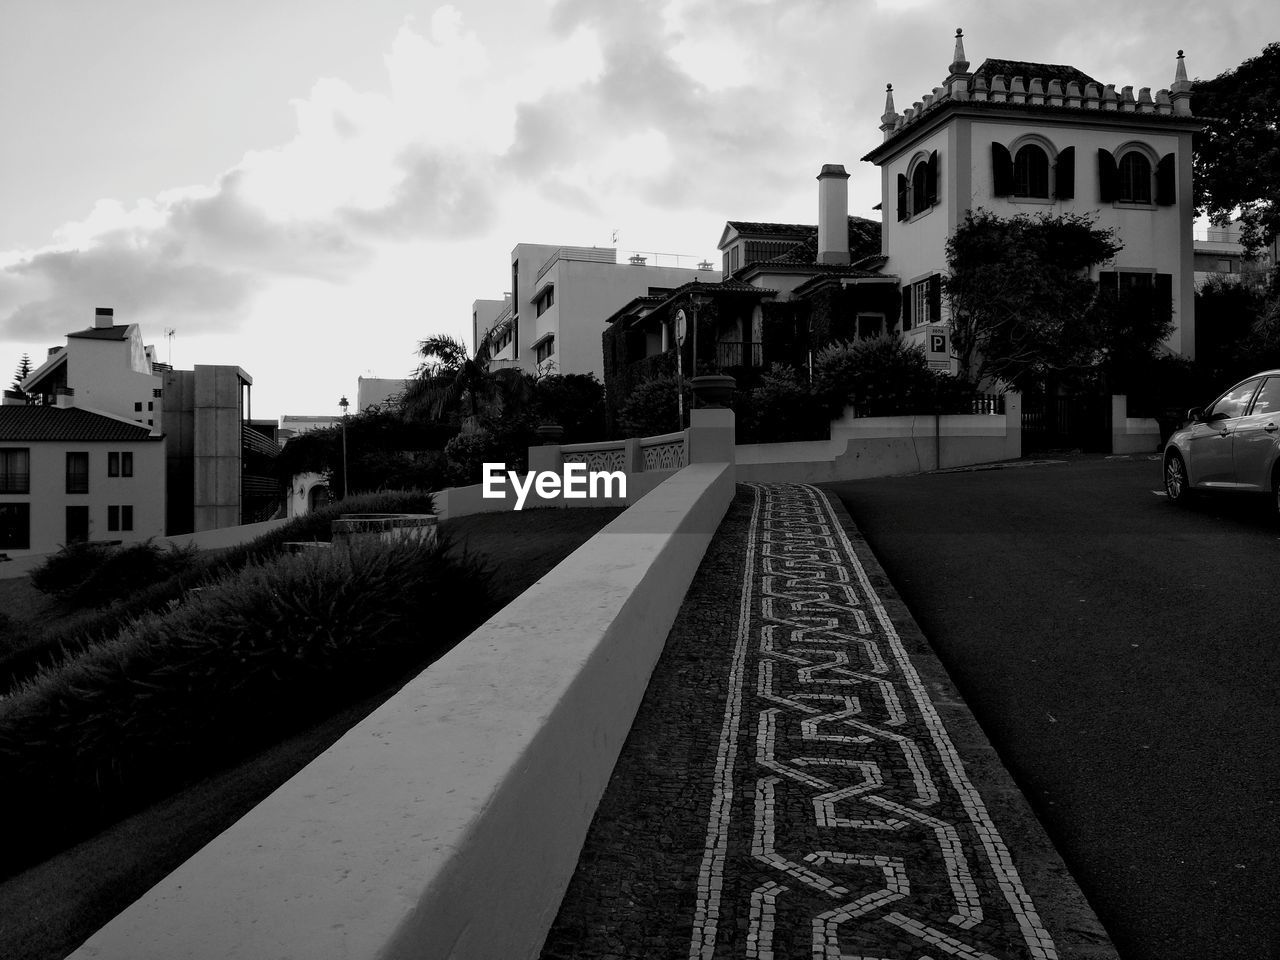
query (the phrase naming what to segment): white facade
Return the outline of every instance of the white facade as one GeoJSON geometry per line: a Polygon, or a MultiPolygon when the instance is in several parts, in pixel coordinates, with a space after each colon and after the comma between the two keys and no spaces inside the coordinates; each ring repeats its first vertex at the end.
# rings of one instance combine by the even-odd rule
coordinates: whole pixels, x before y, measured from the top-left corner
{"type": "MultiPolygon", "coordinates": [[[[38,438],[49,433],[48,423],[32,434],[13,427],[11,420],[29,412],[20,406],[0,406],[0,472],[7,464],[26,463],[29,471],[24,483],[11,473],[0,478],[0,552],[12,558],[51,553],[79,535],[93,541],[137,542],[165,534],[165,451],[162,439],[130,424],[121,432],[121,419],[82,409],[76,412],[82,421],[87,413],[99,423],[79,437],[38,438]],[[106,429],[131,435],[125,439],[83,439],[102,432],[101,423],[107,420],[106,429]],[[87,474],[76,469],[77,483],[72,485],[69,454],[87,466],[87,474]]],[[[72,407],[32,408],[42,422],[70,416],[72,407]]]]}
{"type": "Polygon", "coordinates": [[[100,410],[135,421],[149,427],[159,427],[162,413],[162,374],[152,364],[152,348],[144,346],[138,324],[116,325],[111,308],[97,308],[93,327],[68,333],[66,345],[54,352],[23,381],[22,389],[27,392],[51,394],[56,385],[69,386],[75,390],[76,403],[85,408],[100,410]]]}
{"type": "Polygon", "coordinates": [[[491,368],[506,365],[529,372],[548,371],[561,374],[592,374],[603,380],[603,355],[602,340],[607,318],[634,298],[656,292],[667,292],[695,279],[705,283],[716,283],[722,278],[719,270],[649,265],[645,262],[618,263],[616,249],[517,244],[511,255],[512,289],[509,300],[474,301],[473,321],[478,343],[487,336],[491,368]],[[485,327],[482,319],[492,317],[485,327]]]}
{"type": "Polygon", "coordinates": [[[931,305],[926,284],[947,271],[945,243],[970,210],[983,209],[999,216],[1089,214],[1099,228],[1113,229],[1123,249],[1092,273],[1146,274],[1168,291],[1174,327],[1166,346],[1180,354],[1193,357],[1195,337],[1193,252],[1192,135],[1199,125],[1190,115],[1190,87],[1180,58],[1172,90],[1149,92],[1098,84],[1071,67],[990,60],[971,74],[958,36],[955,61],[944,84],[899,115],[889,92],[884,119],[885,142],[864,157],[882,168],[884,273],[897,274],[904,287],[904,317],[911,325],[907,337],[924,342],[928,326],[949,320],[946,303],[934,293],[931,305]],[[996,183],[1002,147],[1008,176],[1032,177],[1015,161],[1026,146],[1048,159],[1039,188],[996,183]],[[1131,189],[1138,200],[1116,195],[1114,163],[1121,171],[1146,169],[1145,191],[1131,189]],[[934,165],[924,204],[912,187],[930,162],[934,165]]]}

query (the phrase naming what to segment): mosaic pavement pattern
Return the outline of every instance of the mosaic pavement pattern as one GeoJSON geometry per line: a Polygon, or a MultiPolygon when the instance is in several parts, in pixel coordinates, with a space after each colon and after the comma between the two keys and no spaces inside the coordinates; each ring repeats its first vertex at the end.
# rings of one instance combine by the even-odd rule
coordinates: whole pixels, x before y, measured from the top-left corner
{"type": "Polygon", "coordinates": [[[810,486],[751,484],[746,498],[741,492],[691,590],[588,838],[582,861],[544,948],[543,959],[657,957],[843,960],[923,960],[999,958],[1057,959],[1058,954],[866,571],[824,493],[810,486]]]}

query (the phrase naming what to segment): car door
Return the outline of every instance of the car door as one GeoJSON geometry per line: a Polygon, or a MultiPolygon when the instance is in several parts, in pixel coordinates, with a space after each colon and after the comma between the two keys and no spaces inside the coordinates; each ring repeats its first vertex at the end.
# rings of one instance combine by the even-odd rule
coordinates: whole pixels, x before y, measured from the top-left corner
{"type": "Polygon", "coordinates": [[[1235,427],[1246,411],[1263,378],[1256,377],[1237,385],[1216,400],[1205,411],[1203,420],[1193,425],[1188,440],[1189,459],[1188,468],[1190,481],[1193,486],[1228,487],[1236,485],[1232,444],[1235,427]]]}
{"type": "Polygon", "coordinates": [[[1236,422],[1232,440],[1235,482],[1249,489],[1269,491],[1272,467],[1280,444],[1280,377],[1272,376],[1267,378],[1255,397],[1247,413],[1236,422]]]}

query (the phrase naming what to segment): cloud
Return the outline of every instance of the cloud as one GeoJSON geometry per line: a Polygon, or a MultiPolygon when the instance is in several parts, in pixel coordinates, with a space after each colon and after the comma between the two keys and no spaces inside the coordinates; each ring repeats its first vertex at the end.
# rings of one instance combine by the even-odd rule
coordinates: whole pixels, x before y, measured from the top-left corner
{"type": "Polygon", "coordinates": [[[381,244],[418,239],[453,239],[477,235],[492,226],[496,207],[493,156],[509,142],[514,106],[480,81],[489,61],[483,48],[451,6],[433,14],[426,37],[405,22],[385,58],[391,95],[360,93],[336,78],[317,80],[307,98],[295,101],[296,134],[280,147],[251,151],[210,186],[172,189],[128,207],[116,200],[101,200],[84,219],[61,226],[44,248],[0,254],[0,331],[31,341],[75,329],[88,304],[127,307],[130,319],[181,319],[188,331],[226,331],[241,320],[254,296],[276,281],[296,277],[341,284],[369,266],[381,244]]]}

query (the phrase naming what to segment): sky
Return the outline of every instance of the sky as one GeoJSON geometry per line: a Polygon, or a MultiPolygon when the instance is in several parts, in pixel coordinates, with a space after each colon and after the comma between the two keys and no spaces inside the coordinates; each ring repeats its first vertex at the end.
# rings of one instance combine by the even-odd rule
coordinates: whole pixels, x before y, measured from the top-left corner
{"type": "Polygon", "coordinates": [[[197,363],[237,364],[253,377],[253,416],[336,415],[340,395],[354,400],[358,376],[405,377],[413,371],[418,340],[441,333],[469,339],[472,300],[503,298],[516,243],[617,246],[622,262],[632,251],[720,261],[715,245],[727,219],[817,223],[817,173],[825,163],[842,163],[850,173],[850,213],[878,218],[879,172],[859,159],[880,141],[885,85],[892,82],[899,112],[943,81],[960,26],[972,69],[986,57],[1072,64],[1106,84],[1169,87],[1182,48],[1190,77],[1216,77],[1280,38],[1280,6],[1272,0],[1169,2],[927,2],[923,0],[460,0],[446,4],[397,0],[219,0],[218,4],[145,0],[0,0],[0,375],[7,387],[24,351],[37,363],[71,331],[91,325],[95,306],[113,306],[117,323],[137,322],[159,357],[185,369],[197,363]]]}

